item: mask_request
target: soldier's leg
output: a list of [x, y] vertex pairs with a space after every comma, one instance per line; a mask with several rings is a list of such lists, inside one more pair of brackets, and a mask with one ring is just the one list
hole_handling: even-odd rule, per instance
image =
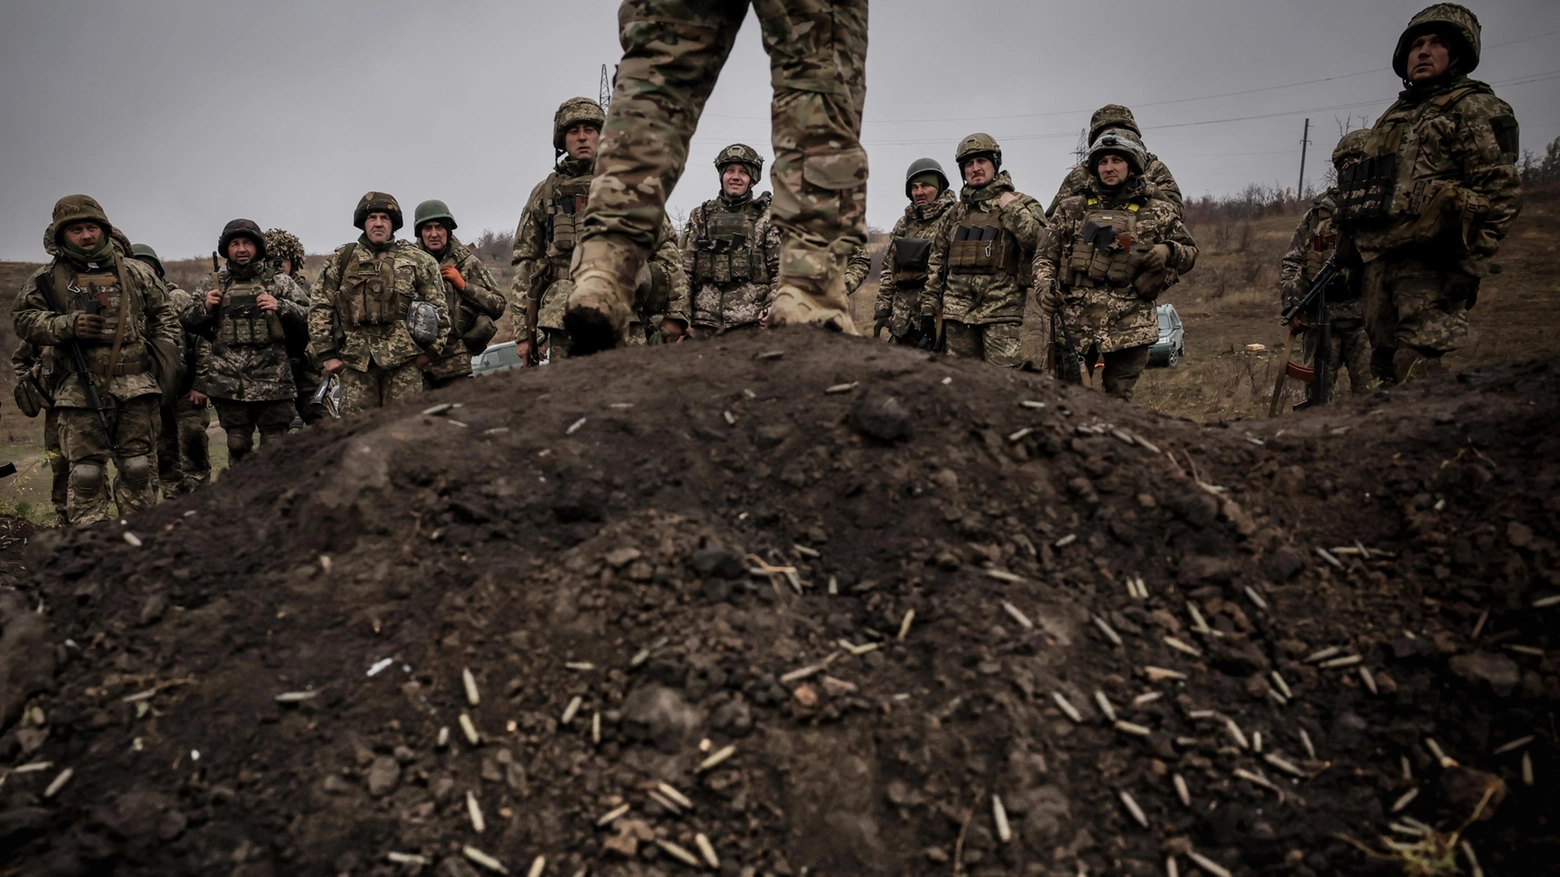
[[122, 463], [114, 487], [114, 497], [122, 515], [150, 508], [158, 503], [161, 497], [157, 475], [157, 435], [160, 425], [160, 398], [152, 393], [121, 402], [115, 424], [115, 443]]
[[1148, 365], [1150, 345], [1141, 345], [1134, 347], [1103, 354], [1104, 363], [1102, 379], [1105, 393], [1130, 402], [1136, 382]]
[[341, 386], [341, 413], [343, 417], [360, 411], [382, 407], [381, 383], [379, 379], [377, 367], [372, 367], [367, 371], [361, 371], [348, 367], [342, 369], [338, 374]]
[[811, 322], [856, 335], [844, 281], [844, 269], [851, 251], [866, 243], [865, 204], [868, 161], [859, 140], [865, 91], [868, 0], [753, 0], [771, 65], [774, 94], [772, 106], [772, 139], [775, 152], [772, 216], [783, 241], [776, 295], [770, 312], [770, 326]]
[[253, 447], [255, 426], [253, 403], [231, 400], [212, 400], [216, 407], [219, 423], [225, 432], [230, 466], [234, 466], [247, 456]]
[[1001, 323], [981, 326], [983, 356], [987, 362], [1001, 367], [1016, 368], [1021, 366], [1024, 358], [1019, 324]]
[[1435, 267], [1416, 260], [1406, 260], [1396, 265], [1390, 273], [1393, 301], [1397, 314], [1395, 341], [1394, 372], [1398, 383], [1439, 370], [1441, 357], [1459, 347], [1467, 337], [1466, 299], [1469, 289], [1477, 289], [1477, 279], [1459, 272]]
[[979, 359], [983, 358], [982, 338], [979, 326], [974, 326], [960, 322], [949, 320], [944, 322], [944, 345], [943, 354], [956, 358]]
[[294, 403], [291, 399], [256, 403], [253, 409], [255, 422], [260, 434], [260, 441], [262, 445], [275, 441], [286, 435], [297, 413]]
[[87, 525], [109, 519], [111, 515], [107, 470], [110, 457], [107, 440], [93, 410], [78, 408], [59, 408], [58, 412], [61, 449], [68, 463], [68, 517], [72, 525]]
[[1388, 260], [1383, 257], [1366, 263], [1362, 278], [1362, 301], [1365, 333], [1372, 348], [1371, 368], [1375, 377], [1389, 384], [1396, 382], [1392, 362], [1395, 349], [1396, 325], [1396, 313], [1388, 280]]
[[60, 417], [58, 409], [50, 408], [45, 411], [44, 420], [44, 443], [45, 455], [51, 470], [51, 500], [60, 525], [69, 523], [68, 503], [69, 499], [69, 483], [70, 463], [62, 450], [60, 432]]
[[1371, 358], [1371, 346], [1361, 325], [1354, 323], [1334, 328], [1340, 343], [1341, 370], [1346, 369], [1349, 375], [1351, 391], [1356, 394], [1362, 394], [1368, 391], [1372, 379], [1370, 366]]
[[210, 404], [197, 407], [185, 400], [177, 415], [179, 452], [181, 457], [184, 479], [181, 485], [181, 493], [188, 493], [209, 483], [211, 471], [207, 428], [209, 424], [211, 408]]
[[724, 0], [624, 0], [619, 9], [620, 40], [624, 53], [616, 73], [614, 91], [595, 162], [596, 176], [582, 219], [581, 239], [575, 250], [571, 269], [577, 286], [569, 298], [566, 326], [574, 352], [583, 354], [620, 345], [628, 328], [637, 273], [649, 256], [662, 221], [667, 197], [684, 170], [690, 139], [747, 11], [748, 3]]
[[296, 389], [295, 403], [298, 413], [305, 425], [311, 425], [330, 416], [323, 402], [317, 404], [312, 402], [313, 396], [324, 377], [323, 370], [313, 364], [310, 358], [306, 355], [290, 361]]
[[382, 381], [382, 406], [387, 407], [414, 399], [426, 391], [426, 381], [424, 373], [413, 363], [407, 363], [393, 369], [385, 369]]
[[164, 496], [178, 496], [183, 480], [183, 474], [178, 444], [179, 440], [176, 405], [167, 405], [160, 408], [160, 425], [157, 444], [158, 474]]

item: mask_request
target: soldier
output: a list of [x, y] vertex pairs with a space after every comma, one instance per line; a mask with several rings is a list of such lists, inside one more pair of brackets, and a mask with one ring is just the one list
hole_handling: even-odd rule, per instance
[[938, 162], [930, 157], [913, 161], [906, 172], [905, 192], [910, 203], [891, 231], [890, 241], [884, 255], [874, 310], [874, 334], [879, 335], [886, 327], [893, 342], [915, 346], [920, 340], [920, 296], [926, 283], [932, 240], [939, 220], [956, 203], [947, 178]]
[[194, 388], [210, 398], [226, 435], [230, 465], [236, 465], [252, 450], [256, 428], [262, 445], [284, 436], [294, 419], [296, 389], [287, 350], [287, 335], [307, 331], [308, 300], [288, 275], [274, 272], [266, 261], [265, 238], [258, 225], [248, 219], [236, 219], [225, 225], [217, 249], [227, 260], [218, 277], [218, 285], [184, 307], [181, 316], [185, 329], [210, 341], [212, 346]]
[[[294, 402], [300, 419], [306, 425], [311, 425], [329, 416], [329, 412], [323, 402], [317, 403], [312, 400], [324, 379], [324, 373], [308, 352], [308, 337], [305, 331], [299, 337], [289, 336], [288, 351], [296, 394]], [[265, 231], [265, 248], [273, 270], [292, 278], [307, 302], [312, 283], [303, 271], [306, 255], [299, 238], [284, 229], [275, 228]]]
[[497, 282], [477, 255], [453, 235], [457, 224], [446, 204], [435, 199], [419, 203], [414, 214], [414, 231], [418, 247], [437, 261], [445, 289], [445, 301], [450, 317], [450, 330], [443, 343], [441, 353], [428, 367], [427, 372], [433, 388], [444, 387], [472, 374], [471, 356], [482, 353], [497, 331], [496, 321], [506, 310], [506, 299], [497, 290]]
[[[1110, 104], [1097, 109], [1091, 119], [1088, 142], [1093, 145], [1104, 133], [1125, 132], [1133, 139], [1142, 143], [1142, 134], [1130, 109], [1121, 105]], [[1183, 196], [1173, 176], [1165, 165], [1153, 153], [1146, 153], [1147, 163], [1143, 176], [1158, 187], [1160, 197], [1172, 203], [1179, 215], [1183, 208]], [[1084, 194], [1096, 176], [1086, 161], [1070, 171], [1046, 212], [1047, 218], [1051, 217], [1064, 198]]]
[[[173, 393], [180, 378], [179, 319], [152, 270], [143, 263], [119, 254], [110, 240], [111, 225], [98, 202], [86, 195], [63, 197], [54, 207], [50, 239], [58, 251], [53, 261], [34, 272], [22, 286], [12, 311], [18, 338], [38, 348], [48, 347], [56, 375], [48, 390], [59, 410], [59, 442], [69, 465], [67, 506], [70, 523], [83, 526], [110, 518], [107, 464], [113, 459], [119, 474], [111, 493], [122, 515], [147, 508], [158, 501], [155, 455], [160, 396]], [[86, 375], [77, 365], [85, 362]]]
[[651, 343], [677, 343], [692, 337], [689, 332], [692, 310], [690, 283], [676, 231], [668, 219], [664, 219], [657, 235], [650, 260], [641, 271], [635, 294], [634, 311], [627, 344], [640, 345]]
[[[690, 137], [748, 9], [748, 2], [686, 4], [675, 0], [624, 0], [618, 12], [623, 53], [602, 145], [595, 195], [587, 206], [572, 271], [576, 282], [566, 318], [572, 343], [581, 354], [619, 346], [630, 321], [633, 280], [649, 254], [668, 195], [683, 171]], [[813, 323], [855, 333], [844, 289], [844, 266], [849, 253], [866, 242], [865, 215], [866, 154], [859, 141], [865, 86], [867, 0], [844, 0], [828, 4], [799, 0], [767, 0], [754, 4], [772, 69], [775, 200], [772, 221], [784, 243], [770, 316], [770, 324]]]
[[1002, 150], [991, 136], [979, 132], [960, 141], [955, 158], [965, 182], [958, 202], [949, 209], [933, 234], [927, 270], [929, 276], [920, 296], [921, 346], [932, 350], [940, 339], [948, 356], [978, 359], [1013, 369], [1023, 364], [1020, 335], [1027, 291], [1031, 284], [1031, 260], [1046, 224], [1040, 204], [1033, 198], [1015, 191], [1008, 173], [1001, 170]]
[[1106, 133], [1091, 146], [1087, 160], [1096, 173], [1084, 194], [1067, 197], [1059, 206], [1034, 258], [1035, 288], [1041, 291], [1041, 309], [1052, 319], [1062, 318], [1068, 338], [1091, 370], [1102, 360], [1104, 391], [1128, 402], [1158, 337], [1155, 298], [1194, 266], [1198, 251], [1173, 202], [1159, 195], [1158, 187], [1142, 175], [1149, 159], [1141, 144], [1125, 133]]
[[769, 193], [754, 197], [754, 188], [762, 173], [763, 160], [754, 149], [742, 144], [733, 144], [718, 152], [715, 162], [721, 185], [721, 194], [697, 207], [690, 216], [683, 241], [683, 264], [692, 286], [692, 330], [694, 337], [709, 336], [721, 331], [758, 326], [766, 322], [773, 297], [772, 281], [779, 273], [782, 241], [771, 219]]
[[[1361, 275], [1357, 256], [1349, 252], [1343, 262], [1346, 267], [1325, 294], [1330, 313], [1330, 345], [1327, 396], [1331, 396], [1340, 370], [1347, 366], [1352, 392], [1364, 393], [1370, 381], [1370, 344], [1365, 332], [1362, 306], [1359, 296]], [[1318, 197], [1303, 217], [1282, 260], [1279, 281], [1280, 294], [1286, 307], [1301, 299], [1308, 293], [1312, 279], [1339, 245], [1339, 234], [1332, 221], [1336, 206], [1336, 189], [1331, 189]], [[1340, 175], [1357, 164], [1363, 153], [1367, 132], [1362, 129], [1349, 132], [1340, 139], [1333, 153], [1333, 162]], [[1307, 359], [1314, 359], [1319, 341], [1315, 329], [1304, 329], [1304, 342]]]
[[[207, 430], [211, 418], [207, 396], [194, 388], [197, 376], [205, 364], [205, 355], [209, 353], [209, 342], [185, 329], [181, 334], [181, 343], [184, 356], [182, 378], [172, 400], [162, 405], [158, 449], [158, 469], [163, 495], [170, 498], [187, 494], [210, 482], [210, 463]], [[176, 313], [181, 313], [190, 303], [191, 295], [167, 279], [165, 269], [153, 248], [145, 244], [132, 244], [132, 257], [148, 265], [156, 274]]]
[[1509, 105], [1495, 96], [1489, 85], [1468, 78], [1480, 60], [1481, 30], [1476, 15], [1461, 5], [1438, 2], [1415, 15], [1399, 39], [1392, 66], [1406, 87], [1371, 129], [1362, 160], [1339, 179], [1335, 221], [1351, 239], [1365, 262], [1363, 288], [1366, 330], [1373, 346], [1372, 370], [1387, 383], [1400, 383], [1440, 368], [1442, 356], [1460, 346], [1467, 333], [1467, 311], [1475, 303], [1481, 279], [1491, 271], [1490, 262], [1521, 207], [1521, 185], [1515, 162], [1519, 149], [1518, 124]]
[[337, 249], [322, 271], [308, 313], [310, 351], [326, 372], [341, 377], [342, 414], [392, 405], [420, 394], [425, 388], [423, 369], [430, 365], [450, 327], [439, 263], [413, 243], [394, 239], [394, 233], [403, 226], [403, 213], [394, 197], [381, 192], [366, 192], [354, 211], [354, 225], [364, 233], [356, 240]]
[[62, 526], [69, 523], [68, 504], [68, 487], [69, 463], [61, 451], [59, 432], [59, 412], [48, 389], [54, 385], [56, 373], [53, 363], [55, 352], [52, 348], [35, 346], [23, 340], [13, 352], [12, 361], [16, 381], [14, 395], [18, 409], [27, 417], [36, 417], [40, 412], [44, 414], [44, 455], [52, 474], [51, 497], [57, 524]]

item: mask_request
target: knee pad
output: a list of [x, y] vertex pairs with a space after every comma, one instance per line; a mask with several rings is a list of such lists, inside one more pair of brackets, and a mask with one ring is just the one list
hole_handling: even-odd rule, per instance
[[80, 496], [93, 496], [102, 488], [104, 475], [104, 468], [102, 464], [86, 461], [75, 463], [70, 467], [68, 479], [70, 484]]
[[252, 432], [241, 432], [237, 430], [229, 430], [226, 435], [226, 441], [230, 454], [244, 454], [251, 450]]
[[136, 488], [140, 488], [149, 484], [155, 470], [150, 455], [139, 455], [124, 458], [122, 476], [128, 484]]

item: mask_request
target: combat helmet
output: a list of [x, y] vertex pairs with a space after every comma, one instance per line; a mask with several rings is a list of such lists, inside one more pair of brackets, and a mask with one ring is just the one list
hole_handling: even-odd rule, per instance
[[1360, 128], [1350, 131], [1344, 134], [1337, 143], [1332, 154], [1332, 161], [1335, 167], [1339, 166], [1346, 158], [1363, 158], [1366, 154], [1366, 147], [1369, 136], [1369, 129]]
[[1478, 66], [1481, 52], [1481, 26], [1475, 14], [1464, 6], [1453, 3], [1437, 3], [1426, 8], [1415, 15], [1399, 39], [1393, 58], [1393, 69], [1400, 79], [1408, 79], [1407, 56], [1414, 40], [1426, 33], [1437, 33], [1451, 50], [1453, 68], [1460, 74], [1469, 74]]
[[564, 101], [556, 111], [553, 123], [553, 146], [559, 152], [564, 152], [564, 136], [568, 129], [576, 124], [587, 123], [594, 124], [599, 131], [604, 124], [605, 114], [600, 104], [596, 101], [586, 97], [575, 97]]
[[734, 164], [744, 164], [751, 178], [751, 184], [756, 186], [761, 177], [764, 160], [756, 150], [744, 144], [737, 143], [724, 148], [716, 157], [714, 163], [718, 173], [722, 173], [727, 165]]
[[1097, 109], [1091, 118], [1088, 142], [1093, 143], [1108, 129], [1127, 129], [1140, 138], [1141, 132], [1130, 109], [1122, 105], [1108, 104]]
[[1002, 162], [1002, 151], [1000, 146], [991, 135], [983, 133], [974, 133], [961, 140], [957, 148], [955, 157], [957, 166], [962, 170], [964, 166], [970, 159], [984, 155], [989, 156], [996, 170], [1000, 170]]
[[949, 189], [949, 181], [940, 164], [933, 158], [919, 158], [910, 164], [906, 172], [905, 187], [906, 197], [911, 197], [911, 185], [916, 178], [930, 174], [937, 176], [939, 192]]
[[404, 224], [403, 214], [396, 199], [387, 193], [372, 191], [365, 194], [359, 201], [354, 213], [354, 225], [361, 230], [365, 229], [367, 217], [372, 212], [386, 212], [391, 216], [392, 224], [392, 231], [398, 231]]
[[1130, 135], [1119, 131], [1115, 131], [1101, 135], [1091, 144], [1086, 160], [1086, 165], [1091, 175], [1098, 177], [1098, 161], [1103, 155], [1110, 154], [1118, 155], [1126, 160], [1133, 174], [1142, 174], [1147, 164], [1147, 154], [1142, 144]]
[[70, 195], [59, 199], [53, 209], [51, 227], [56, 245], [64, 228], [72, 223], [82, 221], [91, 221], [97, 223], [107, 235], [113, 229], [101, 205], [92, 197], [85, 195]]
[[272, 258], [290, 260], [295, 271], [303, 266], [306, 254], [299, 238], [287, 231], [277, 228], [266, 230], [265, 239], [266, 250]]
[[433, 199], [422, 201], [414, 211], [414, 231], [420, 232], [421, 227], [427, 222], [438, 221], [449, 231], [453, 232], [457, 228], [457, 224], [444, 201]]
[[218, 241], [217, 252], [226, 258], [228, 246], [232, 240], [238, 237], [247, 237], [255, 243], [257, 250], [255, 261], [265, 260], [267, 253], [266, 239], [257, 223], [247, 219], [240, 218], [230, 221], [224, 228]]
[[149, 264], [160, 279], [166, 277], [164, 267], [157, 254], [151, 246], [135, 242], [130, 249], [130, 256]]

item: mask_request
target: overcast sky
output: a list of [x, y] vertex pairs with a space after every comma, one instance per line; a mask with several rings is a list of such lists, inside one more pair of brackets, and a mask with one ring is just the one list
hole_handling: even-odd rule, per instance
[[[6, 2], [0, 38], [0, 259], [42, 260], [41, 236], [56, 198], [80, 191], [97, 197], [116, 224], [169, 259], [209, 253], [225, 221], [241, 216], [297, 232], [310, 252], [325, 252], [357, 236], [350, 219], [357, 198], [369, 188], [394, 193], [409, 216], [423, 198], [447, 200], [467, 238], [488, 227], [512, 233], [527, 194], [552, 166], [550, 123], [558, 102], [575, 95], [596, 96], [601, 65], [617, 62], [616, 2], [280, 0], [73, 0], [48, 3]], [[1134, 107], [1149, 147], [1170, 167], [1188, 196], [1233, 193], [1252, 183], [1295, 185], [1303, 118], [1313, 124], [1308, 178], [1319, 181], [1342, 120], [1379, 115], [1401, 86], [1390, 70], [1390, 54], [1403, 27], [1426, 0], [1120, 0], [1109, 4], [1031, 0], [879, 0], [872, 6], [864, 139], [872, 160], [868, 221], [886, 229], [903, 209], [903, 171], [914, 158], [931, 155], [953, 173], [953, 145], [966, 134], [983, 130], [999, 138], [1017, 187], [1047, 203], [1073, 161], [1072, 152], [1093, 108], [1114, 101]], [[1524, 147], [1539, 152], [1560, 130], [1560, 1], [1489, 0], [1472, 5], [1484, 25], [1485, 56], [1476, 74], [1516, 108]], [[730, 141], [748, 142], [769, 158], [769, 65], [751, 14], [692, 143], [689, 167], [669, 206], [686, 210], [717, 193], [712, 156]]]

